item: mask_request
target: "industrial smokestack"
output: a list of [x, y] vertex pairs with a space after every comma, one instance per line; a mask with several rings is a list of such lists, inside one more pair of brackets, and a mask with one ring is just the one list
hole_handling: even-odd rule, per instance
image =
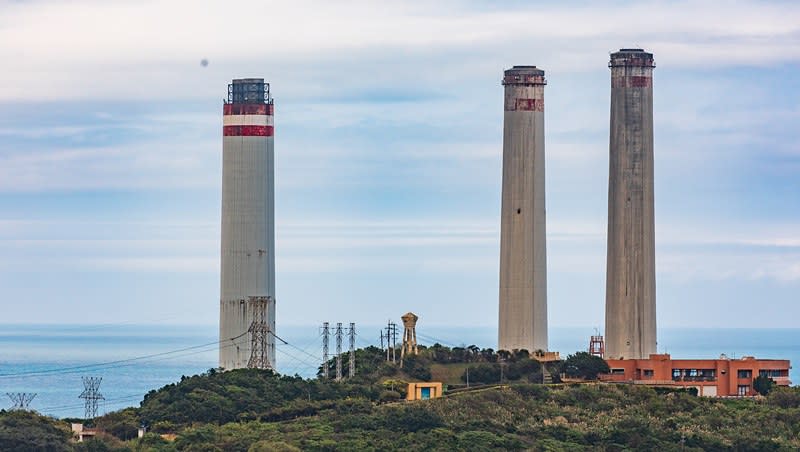
[[548, 349], [546, 270], [544, 115], [544, 71], [533, 66], [516, 66], [504, 72], [504, 121], [500, 267], [498, 349], [510, 350], [523, 349], [531, 351]]
[[[223, 171], [222, 194], [221, 262], [220, 329], [219, 364], [224, 369], [246, 368], [250, 356], [251, 338], [246, 334], [254, 316], [249, 310], [247, 301], [250, 296], [269, 297], [266, 322], [269, 332], [275, 332], [274, 176], [274, 107], [268, 84], [259, 78], [235, 79], [228, 87], [228, 98], [223, 107]], [[267, 360], [270, 367], [275, 368], [274, 334], [267, 334]]]
[[643, 359], [656, 352], [655, 247], [654, 236], [654, 179], [652, 71], [655, 66], [652, 54], [639, 49], [622, 49], [611, 55], [609, 66], [611, 70], [610, 155], [608, 217], [606, 312], [605, 350], [607, 358]]

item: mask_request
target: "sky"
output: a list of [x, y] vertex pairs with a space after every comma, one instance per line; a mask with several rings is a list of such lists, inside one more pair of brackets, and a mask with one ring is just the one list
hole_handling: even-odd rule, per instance
[[334, 322], [378, 324], [412, 310], [420, 316], [420, 325], [497, 326], [502, 128], [502, 71], [514, 65], [536, 65], [546, 70], [546, 178], [549, 323], [553, 326], [602, 328], [604, 321], [609, 101], [608, 53], [624, 47], [641, 47], [655, 54], [654, 89], [657, 304], [659, 327], [798, 328], [800, 279], [800, 3], [759, 1], [501, 2], [240, 1], [232, 2], [148, 1], [0, 1], [0, 299], [3, 323], [218, 323], [222, 102], [231, 78], [265, 77], [275, 97], [277, 326]]

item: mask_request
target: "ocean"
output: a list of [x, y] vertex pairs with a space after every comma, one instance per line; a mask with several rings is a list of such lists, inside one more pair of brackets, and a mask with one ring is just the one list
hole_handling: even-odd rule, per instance
[[[99, 403], [99, 414], [131, 406], [137, 406], [147, 392], [180, 380], [181, 376], [199, 374], [217, 365], [217, 326], [201, 326], [108, 324], [104, 325], [0, 325], [0, 394], [24, 392], [37, 394], [29, 407], [41, 413], [61, 418], [84, 416], [84, 401], [78, 397], [84, 390], [82, 376], [103, 377], [98, 391], [105, 397]], [[711, 329], [663, 328], [659, 331], [659, 352], [669, 353], [676, 358], [718, 358], [722, 353], [733, 359], [748, 355], [760, 358], [790, 359], [794, 363], [800, 362], [800, 329]], [[321, 359], [322, 340], [319, 326], [284, 326], [277, 333], [289, 344], [277, 343], [277, 366], [280, 373], [313, 377]], [[448, 346], [475, 345], [488, 348], [496, 346], [496, 329], [489, 327], [430, 327], [418, 328], [418, 342], [427, 345], [438, 342]], [[550, 328], [550, 348], [565, 355], [587, 348], [592, 328]], [[379, 345], [380, 326], [357, 327], [356, 346]], [[800, 371], [793, 368], [789, 376], [794, 384], [800, 384]], [[7, 409], [13, 405], [9, 397], [0, 406]], [[335, 353], [335, 341], [331, 338], [330, 355]], [[346, 334], [342, 344], [346, 352], [348, 342]]]

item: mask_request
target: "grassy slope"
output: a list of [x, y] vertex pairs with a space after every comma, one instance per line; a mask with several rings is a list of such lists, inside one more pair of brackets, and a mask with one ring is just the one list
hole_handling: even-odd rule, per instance
[[431, 381], [442, 382], [449, 385], [459, 384], [464, 384], [460, 377], [464, 374], [466, 368], [471, 365], [476, 365], [473, 363], [456, 363], [454, 364], [431, 364]]

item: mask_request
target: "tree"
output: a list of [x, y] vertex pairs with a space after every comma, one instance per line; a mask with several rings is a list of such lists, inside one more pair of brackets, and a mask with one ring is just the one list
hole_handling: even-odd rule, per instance
[[120, 439], [125, 440], [132, 439], [137, 437], [140, 424], [138, 417], [138, 410], [134, 408], [128, 408], [118, 411], [112, 412], [100, 417], [96, 421], [96, 425], [102, 430]]
[[404, 358], [402, 370], [407, 374], [414, 379], [425, 381], [430, 381], [432, 377], [430, 369], [430, 364], [427, 359], [421, 356], [410, 355]]
[[774, 386], [775, 382], [770, 378], [766, 376], [760, 375], [753, 380], [753, 387], [760, 395], [767, 396]]
[[588, 380], [593, 380], [597, 379], [598, 374], [610, 372], [608, 364], [601, 358], [590, 354], [586, 352], [577, 352], [567, 357], [562, 366], [561, 371], [569, 377], [576, 378], [582, 378]]
[[482, 363], [473, 366], [469, 366], [461, 376], [461, 380], [465, 382], [467, 381], [467, 372], [469, 375], [469, 382], [474, 384], [477, 383], [490, 384], [500, 382], [500, 369], [498, 365], [494, 363]]

